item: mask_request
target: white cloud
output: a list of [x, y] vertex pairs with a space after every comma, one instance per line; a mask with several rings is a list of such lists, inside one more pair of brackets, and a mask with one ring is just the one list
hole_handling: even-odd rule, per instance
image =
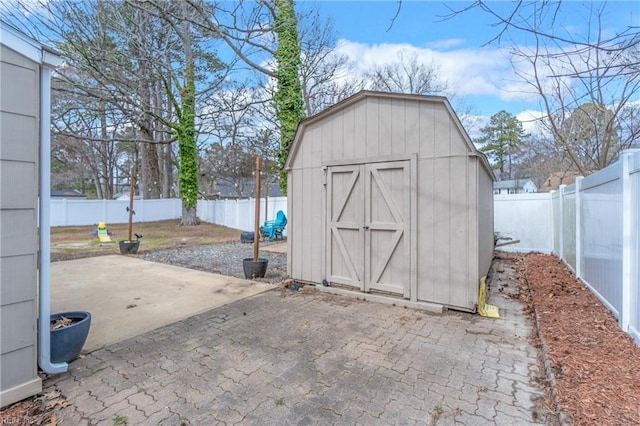
[[[341, 40], [336, 47], [338, 53], [346, 55], [354, 62], [358, 72], [362, 72], [383, 65], [397, 61], [398, 53], [402, 51], [416, 56], [426, 64], [435, 63], [439, 68], [440, 76], [447, 81], [457, 96], [480, 95], [494, 95], [505, 101], [520, 100], [530, 100], [532, 96], [527, 91], [526, 85], [520, 82], [514, 72], [506, 50], [491, 48], [444, 50], [434, 48], [439, 42], [430, 44], [429, 47], [418, 47], [407, 43], [397, 44], [378, 44], [370, 45], [348, 40]], [[456, 40], [445, 40], [443, 46], [453, 46]]]
[[543, 117], [544, 118], [546, 114], [544, 112], [536, 110], [525, 110], [516, 115], [516, 118], [521, 122], [526, 133], [533, 134], [540, 133], [541, 130], [539, 124]]
[[460, 45], [466, 42], [465, 40], [460, 38], [451, 38], [453, 39], [448, 39], [431, 42], [427, 43], [426, 46], [433, 49], [439, 50], [443, 50], [452, 48]]

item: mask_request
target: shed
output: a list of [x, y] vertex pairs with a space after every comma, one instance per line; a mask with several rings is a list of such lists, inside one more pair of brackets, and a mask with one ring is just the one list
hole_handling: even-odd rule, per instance
[[427, 307], [446, 307], [473, 312], [477, 310], [479, 282], [489, 269], [494, 250], [492, 189], [495, 178], [485, 156], [476, 149], [445, 97], [384, 93], [363, 91], [301, 122], [295, 135], [285, 167], [288, 173], [288, 273], [293, 280], [360, 292], [373, 293]]
[[[48, 297], [47, 289], [38, 291], [38, 278], [47, 280], [48, 271], [41, 266], [48, 265], [49, 223], [44, 214], [48, 211], [49, 193], [49, 175], [40, 171], [49, 164], [50, 146], [50, 70], [60, 63], [60, 57], [50, 50], [0, 21], [0, 314], [0, 403], [2, 407], [40, 392], [42, 388], [38, 370], [37, 320], [43, 309], [49, 310], [49, 301], [37, 300], [38, 295]], [[40, 199], [43, 203], [38, 210], [38, 188], [43, 188]], [[38, 238], [38, 220], [40, 220], [40, 238]], [[49, 319], [47, 314], [45, 321], [48, 327]], [[41, 255], [38, 261], [39, 243]]]

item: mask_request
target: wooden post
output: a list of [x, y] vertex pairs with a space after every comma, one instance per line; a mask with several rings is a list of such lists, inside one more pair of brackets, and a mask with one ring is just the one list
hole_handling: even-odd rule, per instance
[[256, 156], [256, 166], [255, 189], [255, 203], [254, 242], [253, 259], [255, 263], [258, 259], [259, 246], [260, 220], [260, 206], [261, 184], [261, 166], [260, 157]]
[[135, 182], [135, 167], [131, 167], [130, 182], [130, 190], [129, 209], [129, 213], [128, 236], [128, 242], [132, 241], [132, 227], [133, 205], [134, 194]]
[[268, 176], [267, 177], [264, 194], [265, 200], [265, 221], [269, 220], [268, 219], [268, 202], [269, 192], [270, 182]]

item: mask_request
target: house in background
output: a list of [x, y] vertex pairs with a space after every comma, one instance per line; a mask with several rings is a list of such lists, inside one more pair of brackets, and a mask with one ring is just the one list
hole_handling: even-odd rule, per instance
[[75, 189], [71, 190], [51, 190], [51, 198], [62, 199], [66, 198], [81, 199], [86, 199], [87, 197], [85, 194]]
[[534, 193], [538, 192], [538, 188], [531, 179], [527, 178], [523, 178], [521, 179], [507, 180], [497, 181], [493, 183], [494, 195], [509, 194]]
[[[61, 57], [0, 20], [0, 261], [0, 408], [38, 393], [43, 389], [38, 372], [38, 359], [46, 372], [63, 372], [67, 365], [51, 365], [49, 354], [49, 333], [37, 334], [37, 322], [40, 317], [49, 326], [48, 274], [49, 260], [49, 231], [48, 206], [50, 198], [50, 71], [61, 63]], [[45, 346], [37, 341], [46, 338], [47, 346], [40, 355], [38, 350]], [[38, 279], [47, 283], [38, 293]], [[41, 205], [38, 209], [39, 192]]]
[[[211, 192], [202, 196], [207, 199], [230, 199], [255, 198], [255, 178], [241, 178], [230, 180], [220, 178], [211, 182], [210, 189]], [[270, 182], [268, 185], [268, 197], [283, 197], [278, 182]], [[265, 197], [266, 187], [266, 182], [262, 182], [261, 197]]]
[[553, 190], [558, 190], [561, 185], [572, 185], [575, 181], [576, 177], [582, 176], [581, 172], [573, 171], [567, 171], [563, 172], [556, 172], [551, 174], [545, 181], [540, 190], [542, 192], [549, 192]]

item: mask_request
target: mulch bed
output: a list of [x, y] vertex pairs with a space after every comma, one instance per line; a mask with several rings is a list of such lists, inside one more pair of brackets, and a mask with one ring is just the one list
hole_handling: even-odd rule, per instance
[[523, 297], [529, 305], [529, 314], [537, 318], [538, 332], [548, 359], [548, 366], [556, 384], [555, 395], [561, 410], [569, 416], [573, 424], [584, 425], [640, 425], [640, 349], [627, 334], [620, 329], [617, 321], [607, 308], [587, 289], [557, 257], [539, 254], [532, 254], [525, 257], [521, 272], [529, 288], [529, 294]]

